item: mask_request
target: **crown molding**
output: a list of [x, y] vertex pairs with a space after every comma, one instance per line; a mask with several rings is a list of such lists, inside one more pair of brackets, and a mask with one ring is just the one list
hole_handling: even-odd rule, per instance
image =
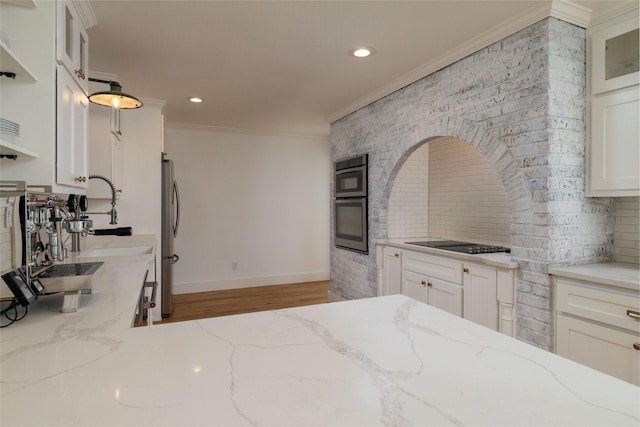
[[118, 81], [118, 77], [116, 74], [101, 72], [96, 71], [92, 71], [90, 70], [88, 74], [89, 78], [93, 78], [102, 80], [113, 81]]
[[590, 24], [592, 10], [567, 0], [556, 0], [547, 2], [541, 2], [517, 16], [459, 46], [455, 49], [430, 61], [349, 104], [330, 115], [327, 120], [331, 123], [416, 81], [450, 65], [459, 60], [488, 46], [541, 20], [551, 16], [585, 28]]
[[473, 39], [442, 55], [405, 74], [337, 111], [328, 117], [329, 123], [333, 122], [402, 88], [445, 67], [514, 33], [536, 22], [549, 16], [551, 7], [551, 2], [543, 2], [502, 24], [473, 38]]
[[550, 16], [565, 21], [583, 28], [587, 28], [590, 24], [592, 10], [568, 0], [554, 0], [551, 4]]
[[155, 107], [160, 109], [163, 110], [166, 105], [166, 101], [164, 100], [156, 99], [152, 98], [138, 97], [139, 100], [143, 102], [143, 108], [147, 106], [150, 107]]
[[165, 129], [185, 130], [189, 130], [205, 132], [228, 133], [260, 136], [277, 137], [310, 140], [328, 142], [330, 137], [326, 135], [296, 134], [252, 129], [235, 128], [210, 125], [203, 125], [183, 123], [173, 122], [165, 122]]
[[80, 18], [85, 30], [91, 28], [97, 24], [97, 19], [90, 1], [83, 0], [72, 0], [74, 5], [79, 14]]
[[640, 2], [636, 1], [631, 1], [621, 4], [615, 3], [613, 2], [608, 4], [608, 6], [597, 10], [593, 12], [589, 26], [592, 27], [615, 18], [626, 13], [631, 12], [635, 10], [638, 14]]

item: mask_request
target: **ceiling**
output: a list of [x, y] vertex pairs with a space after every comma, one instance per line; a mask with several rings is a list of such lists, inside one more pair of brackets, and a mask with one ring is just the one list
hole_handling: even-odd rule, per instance
[[[89, 59], [92, 72], [115, 74], [126, 92], [138, 97], [166, 100], [165, 121], [171, 124], [186, 124], [230, 131], [239, 130], [263, 133], [309, 136], [328, 136], [330, 122], [456, 60], [552, 13], [554, 2], [538, 0], [498, 1], [473, 0], [421, 1], [243, 1], [91, 0], [97, 24], [89, 29], [90, 47]], [[574, 1], [570, 6], [589, 19], [589, 11], [638, 1], [603, 1]], [[375, 49], [374, 55], [360, 60], [349, 55], [350, 50], [365, 45]], [[193, 104], [187, 99], [193, 96], [204, 98], [203, 104]]]

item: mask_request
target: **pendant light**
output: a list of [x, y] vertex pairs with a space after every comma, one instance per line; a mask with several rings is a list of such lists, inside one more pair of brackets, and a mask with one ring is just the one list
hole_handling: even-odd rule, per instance
[[143, 103], [134, 96], [122, 92], [122, 87], [119, 82], [90, 78], [89, 81], [102, 83], [106, 83], [110, 85], [110, 90], [95, 92], [88, 97], [89, 101], [96, 104], [117, 109], [134, 109], [142, 107]]

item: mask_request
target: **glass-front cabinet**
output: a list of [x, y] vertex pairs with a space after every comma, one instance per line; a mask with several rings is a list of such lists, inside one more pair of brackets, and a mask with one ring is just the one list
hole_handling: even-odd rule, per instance
[[73, 3], [68, 0], [58, 0], [57, 5], [57, 15], [56, 19], [57, 35], [57, 45], [56, 57], [57, 61], [65, 67], [86, 95], [88, 92], [88, 35], [79, 17], [79, 13]]
[[640, 74], [639, 21], [638, 8], [632, 11], [599, 24], [590, 29], [588, 33], [588, 69], [589, 75], [588, 82], [589, 134], [586, 188], [589, 196], [602, 197], [640, 196], [640, 126], [638, 120], [640, 113]]

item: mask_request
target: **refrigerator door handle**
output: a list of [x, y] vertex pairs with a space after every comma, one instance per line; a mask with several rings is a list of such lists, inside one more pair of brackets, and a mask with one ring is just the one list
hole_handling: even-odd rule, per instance
[[180, 201], [178, 188], [177, 181], [174, 180], [173, 185], [173, 191], [175, 195], [176, 207], [176, 213], [175, 222], [173, 226], [173, 233], [174, 237], [178, 237], [177, 236], [180, 220]]
[[179, 255], [175, 254], [169, 256], [165, 256], [161, 259], [165, 260], [169, 260], [171, 264], [174, 264], [178, 262], [180, 258]]

